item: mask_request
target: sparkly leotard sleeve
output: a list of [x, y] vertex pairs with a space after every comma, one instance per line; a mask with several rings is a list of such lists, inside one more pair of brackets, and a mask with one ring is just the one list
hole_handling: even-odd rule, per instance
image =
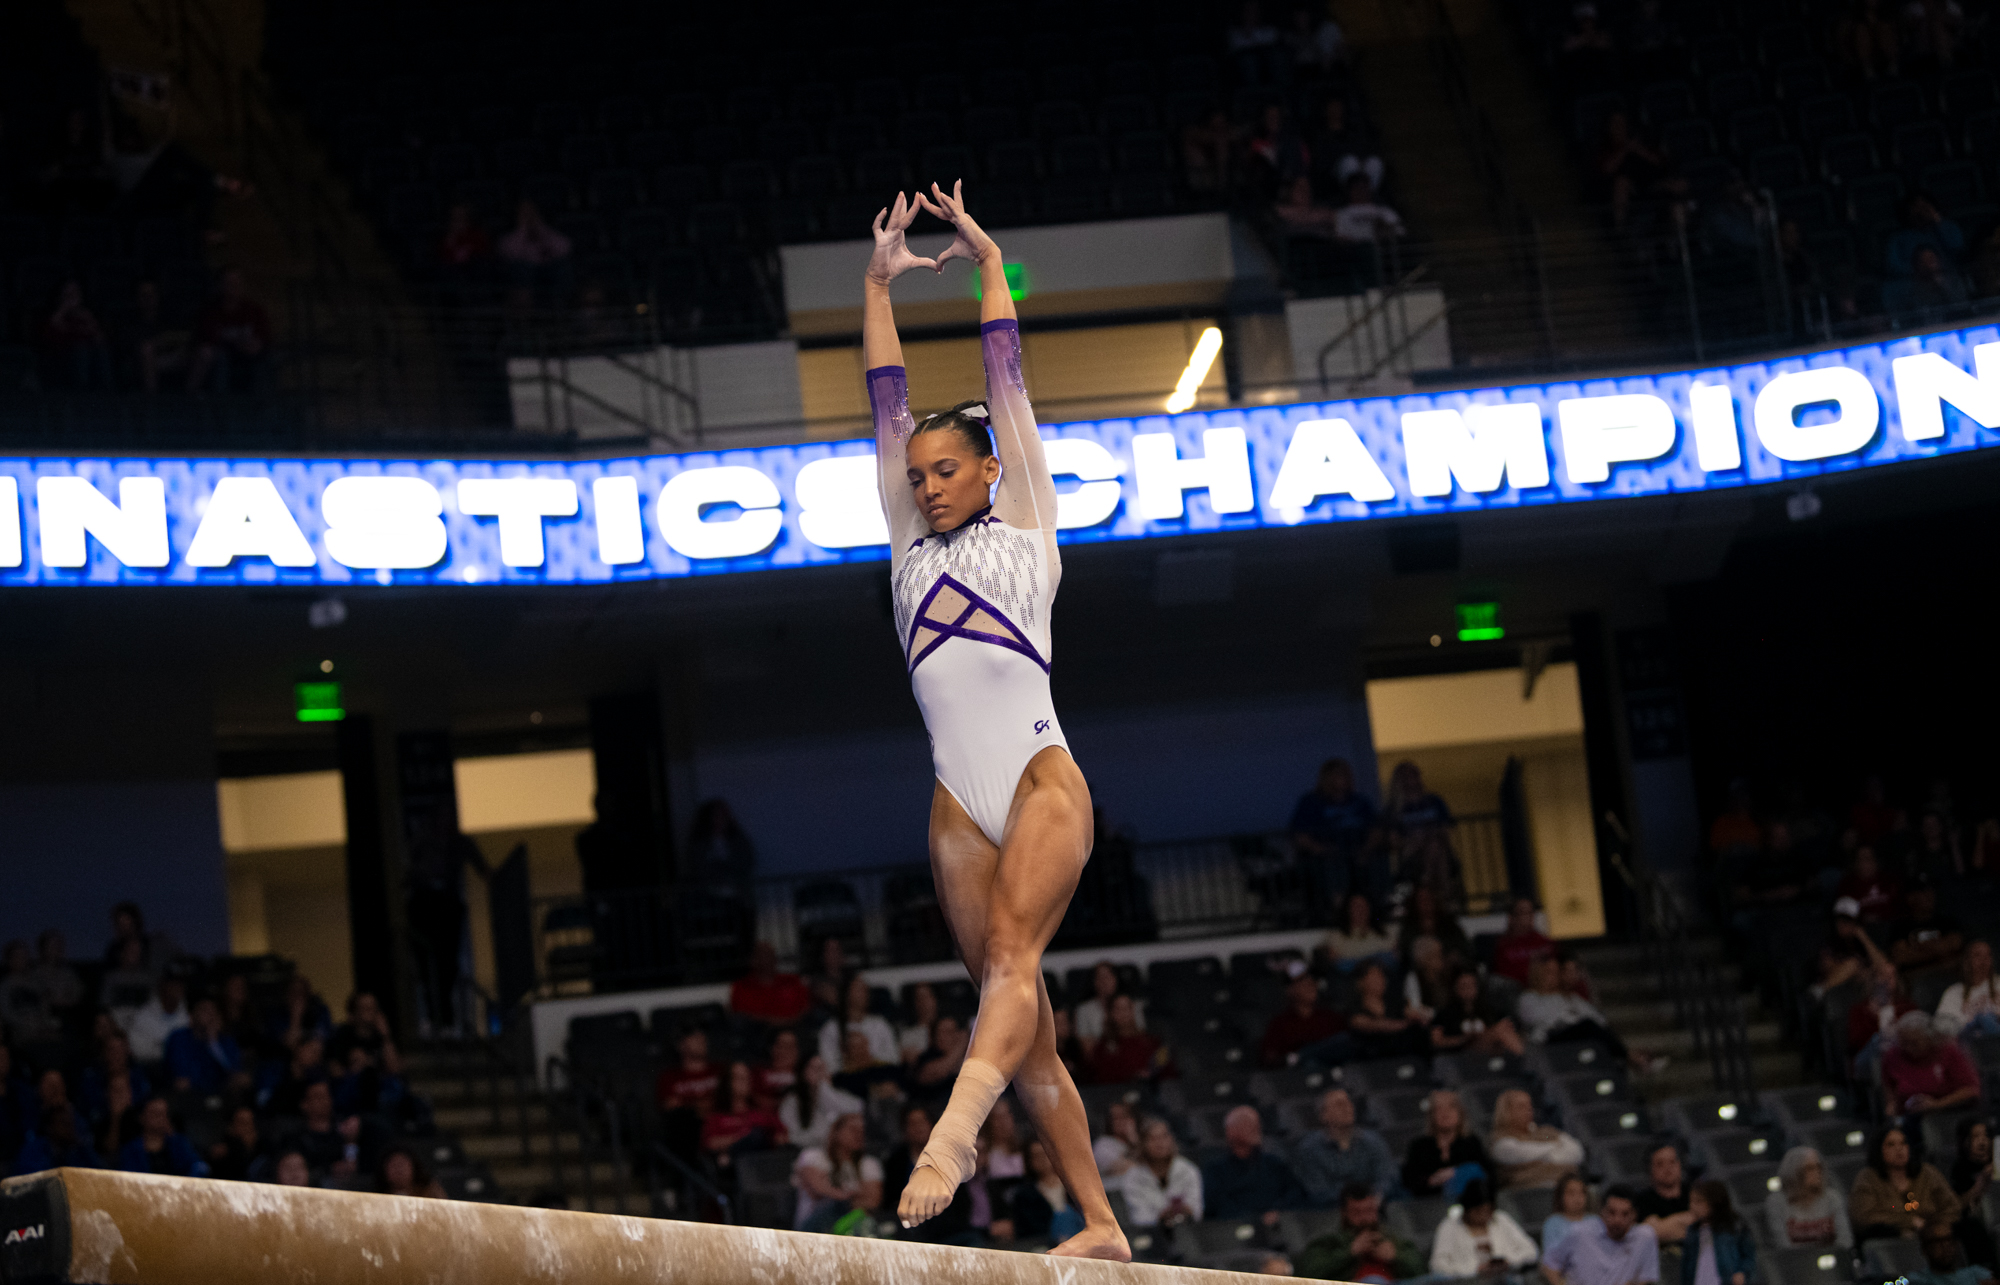
[[952, 532], [932, 533], [918, 511], [906, 475], [905, 446], [912, 427], [904, 368], [880, 367], [867, 373], [875, 424], [883, 503], [893, 542], [891, 574], [897, 626], [916, 697], [929, 730], [936, 776], [992, 843], [999, 846], [1022, 771], [1035, 754], [1052, 745], [1068, 749], [1052, 705], [1049, 680], [1050, 614], [1060, 572], [1054, 487], [1022, 379], [1018, 326], [1011, 318], [982, 326], [989, 415], [1002, 472], [992, 506]]

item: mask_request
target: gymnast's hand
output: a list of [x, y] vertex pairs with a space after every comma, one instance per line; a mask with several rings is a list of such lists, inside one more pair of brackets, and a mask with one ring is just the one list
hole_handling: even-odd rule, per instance
[[873, 225], [875, 247], [865, 273], [869, 280], [885, 286], [906, 271], [920, 267], [927, 268], [935, 272], [940, 270], [940, 261], [915, 255], [906, 245], [906, 232], [919, 211], [919, 204], [910, 201], [899, 191], [893, 206], [878, 212]]
[[965, 210], [961, 180], [954, 183], [953, 193], [947, 196], [937, 183], [933, 183], [931, 197], [918, 192], [917, 201], [929, 212], [953, 226], [955, 235], [952, 244], [936, 258], [940, 270], [945, 262], [954, 258], [966, 259], [976, 264], [983, 263], [989, 255], [998, 255], [998, 247]]

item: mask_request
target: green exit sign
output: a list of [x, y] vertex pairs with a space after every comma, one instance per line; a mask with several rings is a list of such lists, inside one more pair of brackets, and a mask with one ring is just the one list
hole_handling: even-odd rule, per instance
[[316, 681], [295, 683], [295, 712], [297, 721], [304, 723], [342, 721], [345, 715], [342, 699], [342, 684], [332, 681]]
[[[1028, 277], [1023, 263], [1003, 263], [1003, 270], [1009, 286], [1009, 292], [1012, 299], [1017, 302], [1025, 298], [1029, 292]], [[983, 298], [981, 273], [975, 270], [971, 278], [973, 295], [975, 299]]]
[[1500, 608], [1497, 602], [1459, 603], [1456, 608], [1458, 640], [1466, 642], [1503, 639], [1505, 632], [1500, 623]]

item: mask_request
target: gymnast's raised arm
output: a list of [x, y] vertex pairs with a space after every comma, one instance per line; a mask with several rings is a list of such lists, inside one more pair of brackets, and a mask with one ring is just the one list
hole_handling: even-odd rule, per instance
[[879, 212], [874, 223], [875, 248], [866, 270], [863, 344], [867, 389], [873, 417], [878, 466], [878, 487], [890, 534], [892, 558], [898, 559], [930, 531], [913, 497], [907, 475], [906, 452], [908, 438], [915, 426], [909, 407], [906, 372], [890, 299], [890, 283], [900, 274], [918, 266], [938, 271], [938, 261], [914, 255], [907, 247], [905, 234], [920, 208], [899, 192], [893, 206]]
[[1012, 527], [1042, 530], [1048, 537], [1052, 564], [1055, 557], [1056, 491], [1022, 378], [1018, 321], [999, 248], [966, 211], [960, 184], [948, 195], [934, 182], [930, 197], [919, 192], [918, 199], [930, 212], [954, 226], [955, 240], [937, 259], [939, 265], [954, 257], [972, 259], [981, 278], [981, 329], [990, 421], [1002, 472], [994, 500], [994, 514]]

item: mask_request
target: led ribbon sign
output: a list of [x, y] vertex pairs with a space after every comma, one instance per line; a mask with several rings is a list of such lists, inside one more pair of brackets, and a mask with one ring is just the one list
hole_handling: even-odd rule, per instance
[[[2000, 445], [2000, 332], [1991, 326], [1727, 368], [1652, 376], [1056, 425], [1048, 442], [1065, 542], [1114, 540], [1675, 493], [1799, 479]], [[583, 583], [750, 571], [878, 559], [887, 555], [870, 442], [854, 441], [628, 459], [536, 462], [231, 459], [0, 459], [0, 584], [130, 584]]]

